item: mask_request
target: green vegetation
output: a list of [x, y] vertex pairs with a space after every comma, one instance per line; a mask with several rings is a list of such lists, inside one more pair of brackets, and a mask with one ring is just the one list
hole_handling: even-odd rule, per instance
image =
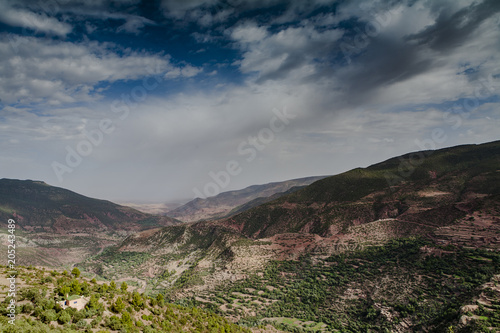
[[[136, 292], [127, 292], [122, 289], [104, 288], [105, 284], [100, 284], [84, 280], [54, 271], [41, 270], [31, 267], [18, 267], [17, 281], [28, 285], [18, 290], [15, 325], [8, 324], [7, 308], [11, 298], [5, 296], [7, 292], [4, 286], [0, 292], [4, 297], [0, 298], [0, 332], [12, 333], [33, 332], [87, 332], [96, 331], [109, 332], [109, 330], [124, 332], [222, 332], [226, 333], [237, 332], [249, 332], [248, 330], [231, 323], [220, 316], [200, 309], [165, 303], [161, 294], [154, 298], [150, 298]], [[87, 303], [82, 311], [59, 305], [61, 289], [70, 288], [71, 292], [81, 291]], [[6, 279], [8, 270], [4, 266], [0, 271], [0, 278]], [[106, 315], [106, 310], [111, 311], [116, 314]], [[46, 281], [47, 277], [54, 278], [52, 282]]]
[[[395, 331], [456, 332], [484, 332], [500, 327], [500, 254], [492, 249], [498, 249], [498, 223], [500, 195], [500, 144], [496, 142], [478, 146], [464, 146], [419, 154], [425, 156], [411, 171], [402, 176], [401, 165], [408, 167], [418, 154], [411, 154], [321, 180], [305, 188], [225, 220], [175, 225], [155, 231], [135, 234], [97, 254], [97, 246], [92, 257], [63, 273], [20, 267], [19, 280], [28, 285], [19, 291], [16, 327], [8, 326], [6, 314], [9, 297], [0, 298], [0, 326], [6, 332], [86, 331], [159, 332], [248, 332], [247, 327], [253, 328], [269, 324], [288, 332], [391, 332]], [[34, 182], [25, 184], [29, 198], [35, 200], [37, 191], [63, 201], [73, 197], [45, 185]], [[76, 300], [84, 296], [87, 303], [83, 310], [65, 309], [58, 302], [68, 297]], [[83, 218], [79, 212], [64, 204], [58, 208], [73, 219]], [[0, 208], [0, 216], [16, 206], [8, 202]], [[70, 240], [61, 238], [60, 247], [73, 247]], [[228, 278], [218, 285], [216, 279], [221, 276]], [[86, 242], [86, 238], [75, 236], [74, 240]], [[28, 251], [30, 247], [19, 247], [19, 252]], [[287, 261], [272, 260], [278, 258], [295, 258]], [[41, 209], [37, 202], [31, 209]], [[51, 225], [46, 221], [39, 226]]]
[[[306, 256], [297, 261], [275, 261], [268, 266], [261, 276], [255, 275], [245, 280], [233, 283], [205, 296], [211, 303], [190, 301], [194, 304], [205, 307], [219, 313], [240, 318], [241, 325], [259, 325], [267, 322], [291, 332], [321, 331], [324, 326], [327, 331], [358, 332], [377, 332], [394, 331], [404, 323], [411, 326], [411, 331], [422, 331], [429, 330], [441, 332], [451, 325], [456, 325], [460, 316], [460, 307], [466, 304], [473, 304], [473, 298], [481, 292], [481, 285], [491, 280], [494, 274], [500, 274], [500, 254], [482, 250], [456, 249], [440, 256], [430, 255], [421, 250], [424, 246], [433, 248], [437, 245], [422, 239], [393, 240], [385, 246], [371, 247], [351, 253], [331, 256], [323, 260]], [[487, 310], [489, 325], [500, 327], [500, 307]], [[474, 257], [486, 258], [490, 260], [478, 260]], [[249, 316], [248, 312], [255, 312], [256, 316]]]
[[76, 266], [72, 271], [71, 273], [77, 278], [79, 278], [81, 273], [79, 269]]
[[[450, 202], [461, 202], [463, 193], [474, 192], [490, 195], [492, 200], [497, 200], [500, 193], [500, 174], [497, 170], [500, 163], [500, 143], [496, 141], [488, 144], [453, 147], [432, 152], [423, 152], [408, 154], [379, 163], [366, 168], [357, 168], [344, 173], [320, 180], [300, 190], [234, 216], [227, 223], [240, 226], [244, 235], [254, 238], [263, 238], [286, 232], [301, 232], [307, 224], [308, 232], [324, 235], [328, 233], [329, 227], [333, 225], [345, 233], [354, 221], [364, 223], [383, 218], [396, 218], [408, 211], [410, 207], [424, 207], [433, 209], [426, 212], [404, 215], [405, 219], [413, 221], [426, 221], [428, 225], [439, 226], [448, 225], [465, 216], [465, 212], [450, 206]], [[449, 196], [421, 196], [416, 193], [425, 188], [446, 192]]]
[[[12, 212], [15, 211], [17, 215], [24, 217], [24, 223], [33, 227], [37, 230], [42, 231], [44, 227], [54, 227], [57, 221], [64, 217], [71, 223], [72, 230], [79, 228], [85, 229], [90, 227], [95, 228], [99, 225], [104, 225], [112, 230], [120, 229], [133, 226], [138, 226], [143, 229], [161, 225], [160, 220], [165, 221], [169, 218], [161, 218], [140, 212], [131, 208], [117, 205], [108, 201], [89, 198], [65, 189], [48, 185], [42, 182], [27, 180], [0, 179], [0, 226], [6, 226], [7, 220], [12, 217]], [[64, 225], [60, 225], [56, 228], [64, 228]]]
[[[141, 287], [145, 288], [144, 293], [148, 295], [155, 295], [160, 292], [172, 293], [185, 288], [203, 284], [203, 277], [209, 273], [198, 269], [198, 263], [205, 258], [215, 259], [222, 263], [232, 259], [233, 254], [228, 247], [228, 240], [243, 238], [224, 227], [201, 223], [193, 227], [189, 225], [182, 225], [170, 226], [162, 229], [152, 236], [154, 239], [150, 241], [139, 237], [130, 237], [124, 240], [120, 247], [108, 247], [100, 254], [89, 259], [85, 262], [79, 264], [80, 269], [97, 274], [101, 278], [108, 280], [114, 279], [118, 280], [125, 279], [129, 283], [128, 278], [132, 277], [141, 280]], [[158, 273], [152, 278], [144, 277], [149, 275], [144, 273], [154, 267]], [[161, 250], [163, 246], [172, 248], [172, 244], [176, 245], [170, 252]], [[156, 246], [144, 249], [144, 243], [154, 244]], [[137, 245], [143, 252], [133, 251]], [[262, 246], [263, 242], [248, 241]], [[128, 251], [120, 250], [124, 248], [130, 249]], [[171, 269], [174, 262], [175, 269]], [[133, 271], [134, 276], [130, 276]]]

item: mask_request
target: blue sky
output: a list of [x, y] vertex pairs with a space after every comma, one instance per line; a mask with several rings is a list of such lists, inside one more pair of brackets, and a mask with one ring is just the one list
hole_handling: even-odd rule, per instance
[[348, 1], [320, 0], [298, 1], [271, 0], [107, 1], [88, 0], [2, 1], [0, 10], [0, 177], [41, 180], [90, 196], [119, 201], [159, 202], [181, 198], [188, 199], [252, 185], [308, 176], [334, 174], [411, 151], [498, 140], [500, 124], [499, 90], [500, 60], [500, 2], [492, 0]]

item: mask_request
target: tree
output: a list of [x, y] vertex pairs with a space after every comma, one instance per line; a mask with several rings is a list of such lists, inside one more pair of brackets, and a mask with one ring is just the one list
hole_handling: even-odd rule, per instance
[[81, 286], [78, 280], [74, 279], [73, 280], [71, 284], [71, 292], [75, 294], [80, 295], [82, 292]]
[[128, 312], [124, 312], [122, 315], [122, 323], [127, 326], [130, 326], [132, 324], [132, 320], [130, 314]]
[[104, 293], [108, 290], [109, 286], [105, 283], [103, 284], [99, 287], [99, 290]]
[[47, 310], [42, 313], [41, 316], [41, 321], [44, 323], [51, 323], [49, 322], [54, 321], [57, 319], [57, 315], [55, 311], [56, 310], [50, 309], [52, 310]]
[[34, 308], [33, 304], [31, 303], [27, 303], [22, 306], [22, 312], [24, 313], [31, 314], [33, 312]]
[[79, 269], [76, 266], [71, 272], [71, 274], [75, 276], [77, 278], [79, 277], [81, 273]]
[[106, 318], [105, 325], [113, 330], [119, 330], [122, 328], [122, 324], [120, 318], [117, 318], [119, 317], [113, 315], [112, 317]]
[[121, 297], [118, 297], [113, 305], [112, 304], [111, 310], [116, 313], [120, 313], [125, 307], [125, 305], [122, 300]]
[[156, 298], [156, 299], [158, 303], [161, 307], [164, 305], [164, 297], [163, 295], [159, 293]]
[[97, 313], [97, 314], [101, 314], [103, 312], [104, 308], [103, 304], [99, 302], [99, 296], [96, 294], [92, 294], [89, 301], [86, 305], [85, 308], [87, 309], [87, 313], [93, 315]]
[[114, 280], [113, 279], [110, 283], [110, 286], [109, 286], [111, 290], [115, 290], [116, 288], [116, 284]]
[[132, 301], [131, 303], [138, 312], [138, 308], [139, 309], [144, 307], [144, 301], [141, 295], [136, 291], [135, 290], [132, 296]]
[[88, 296], [90, 293], [89, 286], [87, 282], [85, 280], [81, 285], [81, 290], [83, 291], [81, 291], [84, 296]]
[[63, 296], [65, 296], [69, 294], [71, 290], [72, 289], [68, 286], [62, 286], [59, 290], [59, 294]]
[[126, 282], [122, 282], [121, 287], [121, 291], [126, 292], [128, 288], [128, 286]]
[[71, 319], [71, 315], [67, 312], [64, 310], [62, 311], [61, 311], [59, 315], [58, 322], [63, 325], [64, 324], [68, 323]]

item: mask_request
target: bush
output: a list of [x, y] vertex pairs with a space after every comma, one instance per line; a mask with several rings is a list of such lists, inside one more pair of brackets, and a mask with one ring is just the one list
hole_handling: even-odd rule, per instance
[[121, 298], [122, 297], [118, 297], [115, 303], [111, 306], [111, 310], [116, 313], [120, 313], [125, 307], [125, 305]]
[[82, 310], [83, 311], [77, 311], [73, 314], [72, 318], [73, 316], [73, 322], [76, 323], [82, 319], [84, 319], [86, 317], [86, 313]]
[[121, 320], [124, 325], [128, 326], [132, 324], [132, 319], [129, 313], [128, 312], [124, 312], [122, 315], [122, 319]]
[[71, 318], [71, 316], [67, 311], [63, 310], [59, 315], [59, 318], [57, 319], [60, 324], [62, 324], [62, 325], [67, 323], [70, 322]]
[[83, 319], [79, 320], [76, 324], [76, 325], [79, 329], [83, 329], [87, 327], [88, 326], [87, 322]]
[[122, 323], [120, 319], [116, 316], [114, 315], [106, 319], [105, 324], [106, 327], [108, 327], [113, 330], [120, 330], [122, 327]]
[[72, 270], [71, 274], [75, 276], [76, 278], [80, 278], [79, 277], [81, 273], [80, 270], [76, 267]]
[[55, 311], [55, 310], [50, 309], [52, 310], [47, 310], [42, 313], [41, 316], [41, 321], [45, 323], [51, 323], [49, 322], [54, 321], [57, 319], [57, 315]]
[[27, 303], [22, 306], [22, 312], [27, 314], [31, 314], [33, 312], [34, 308], [34, 307], [32, 303]]

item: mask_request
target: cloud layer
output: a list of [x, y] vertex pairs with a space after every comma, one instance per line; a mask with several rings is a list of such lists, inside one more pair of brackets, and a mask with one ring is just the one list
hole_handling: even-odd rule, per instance
[[[2, 177], [39, 179], [97, 197], [118, 200], [157, 201], [178, 198], [193, 198], [195, 189], [202, 190], [231, 161], [236, 161], [242, 170], [223, 190], [242, 188], [248, 185], [314, 175], [334, 174], [358, 166], [365, 166], [402, 153], [422, 149], [419, 144], [439, 131], [445, 139], [433, 142], [437, 147], [497, 140], [500, 121], [499, 91], [500, 59], [500, 6], [497, 1], [381, 1], [343, 2], [320, 0], [307, 2], [272, 0], [247, 1], [229, 0], [160, 1], [157, 5], [139, 1], [55, 1], [49, 7], [27, 1], [6, 2], [1, 9], [0, 21], [9, 28], [0, 35], [0, 140]], [[78, 153], [82, 160], [72, 166], [67, 160], [69, 150]], [[53, 169], [54, 162], [66, 167], [59, 175]]]

